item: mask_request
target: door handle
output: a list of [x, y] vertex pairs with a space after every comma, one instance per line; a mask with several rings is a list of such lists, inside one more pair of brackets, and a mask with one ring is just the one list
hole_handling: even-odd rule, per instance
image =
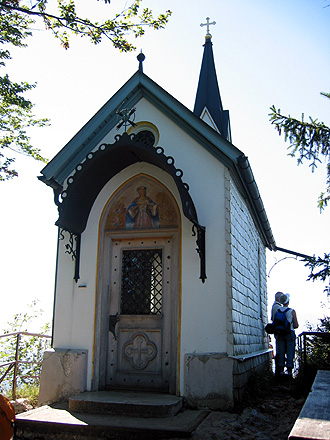
[[115, 340], [117, 340], [116, 331], [116, 325], [120, 320], [120, 316], [119, 318], [118, 313], [114, 314], [116, 315], [109, 315], [109, 330], [113, 335]]

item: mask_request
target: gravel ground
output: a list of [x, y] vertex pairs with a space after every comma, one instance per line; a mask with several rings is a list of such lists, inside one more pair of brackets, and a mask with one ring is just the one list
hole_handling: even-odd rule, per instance
[[296, 387], [293, 379], [292, 381], [284, 383], [274, 384], [272, 391], [263, 396], [246, 402], [233, 413], [212, 411], [209, 415], [199, 426], [194, 432], [192, 436], [192, 440], [287, 440], [290, 432], [300, 412], [306, 398], [297, 395]]
[[[212, 411], [193, 433], [191, 439], [194, 440], [287, 440], [290, 432], [301, 410], [305, 400], [298, 392], [294, 378], [293, 380], [280, 383], [273, 382], [265, 386], [259, 383], [252, 386], [245, 401], [237, 408], [231, 412], [226, 412]], [[17, 405], [23, 407], [26, 403], [22, 398], [22, 402], [17, 402]], [[258, 397], [256, 396], [255, 389], [259, 389]], [[171, 440], [181, 440], [172, 438]]]

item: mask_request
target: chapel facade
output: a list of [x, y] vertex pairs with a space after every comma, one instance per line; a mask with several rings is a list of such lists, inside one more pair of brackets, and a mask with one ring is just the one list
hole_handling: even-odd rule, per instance
[[184, 397], [190, 406], [229, 410], [241, 394], [250, 372], [270, 362], [270, 352], [265, 327], [267, 318], [266, 248], [275, 249], [276, 245], [248, 159], [243, 152], [232, 144], [229, 113], [222, 105], [214, 62], [211, 35], [207, 32], [194, 110], [190, 111], [143, 72], [143, 54], [138, 54], [139, 70], [126, 82], [42, 171], [39, 178], [53, 189], [59, 214], [56, 224], [59, 230], [54, 305], [52, 349], [44, 354], [39, 403], [50, 403], [86, 390], [117, 390], [156, 391]]

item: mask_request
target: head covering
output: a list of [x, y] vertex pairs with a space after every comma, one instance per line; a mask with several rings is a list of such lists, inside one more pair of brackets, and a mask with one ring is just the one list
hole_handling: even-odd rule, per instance
[[289, 303], [290, 299], [290, 295], [288, 294], [282, 294], [280, 300], [280, 301], [283, 305], [287, 305], [285, 304]]
[[275, 301], [281, 302], [280, 301], [280, 299], [283, 294], [282, 292], [277, 292], [275, 295]]

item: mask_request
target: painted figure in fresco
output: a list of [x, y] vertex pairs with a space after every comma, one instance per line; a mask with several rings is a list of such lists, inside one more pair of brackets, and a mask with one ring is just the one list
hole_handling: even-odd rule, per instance
[[147, 188], [144, 186], [140, 186], [136, 189], [139, 195], [130, 205], [127, 210], [126, 219], [126, 229], [146, 229], [159, 228], [159, 218], [158, 207], [156, 203], [151, 200], [151, 198], [146, 195]]

